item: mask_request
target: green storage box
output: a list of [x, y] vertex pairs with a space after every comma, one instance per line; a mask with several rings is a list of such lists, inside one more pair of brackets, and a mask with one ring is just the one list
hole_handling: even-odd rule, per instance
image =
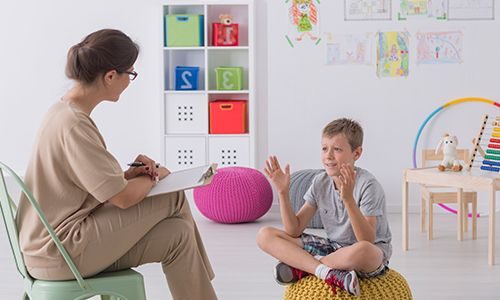
[[165, 46], [170, 47], [175, 47], [204, 46], [204, 16], [195, 14], [173, 14], [171, 15], [166, 15], [164, 23], [165, 27], [164, 29], [165, 33]]
[[215, 68], [216, 76], [216, 90], [242, 90], [243, 84], [243, 67], [232, 67], [223, 66]]

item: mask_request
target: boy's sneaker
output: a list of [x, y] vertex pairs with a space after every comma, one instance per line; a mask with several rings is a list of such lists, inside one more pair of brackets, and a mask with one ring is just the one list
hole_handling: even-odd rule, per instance
[[331, 269], [329, 272], [325, 280], [326, 283], [330, 285], [333, 291], [335, 291], [335, 286], [345, 290], [352, 295], [359, 296], [361, 291], [360, 290], [359, 280], [355, 271], [351, 271]]
[[306, 272], [290, 266], [284, 263], [280, 262], [275, 266], [274, 272], [274, 276], [277, 283], [281, 285], [288, 285], [294, 283], [298, 281], [302, 278], [307, 276], [311, 274]]

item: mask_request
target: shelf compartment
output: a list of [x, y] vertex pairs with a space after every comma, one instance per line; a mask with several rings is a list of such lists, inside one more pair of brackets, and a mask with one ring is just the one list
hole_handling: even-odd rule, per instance
[[203, 49], [191, 49], [187, 50], [164, 50], [164, 73], [165, 71], [164, 80], [164, 86], [166, 91], [175, 91], [175, 82], [176, 78], [175, 69], [178, 66], [194, 66], [199, 67], [198, 87], [198, 91], [205, 90], [205, 54]]
[[228, 5], [220, 4], [209, 4], [207, 7], [206, 25], [208, 34], [207, 35], [208, 45], [211, 46], [213, 45], [212, 41], [213, 29], [213, 23], [220, 23], [219, 16], [222, 14], [230, 14], [233, 18], [233, 23], [238, 23], [239, 46], [248, 46], [248, 6], [243, 4], [232, 4]]
[[235, 136], [227, 137], [222, 137], [216, 136], [211, 135], [208, 140], [209, 154], [209, 163], [217, 163], [219, 168], [222, 167], [239, 166], [243, 166], [248, 167], [250, 163], [249, 154], [250, 146], [248, 137], [233, 137]]
[[214, 47], [208, 50], [208, 68], [207, 72], [209, 77], [209, 90], [214, 91], [218, 91], [216, 88], [216, 75], [215, 68], [220, 67], [242, 67], [242, 71], [243, 83], [241, 90], [235, 90], [231, 92], [238, 92], [242, 90], [248, 90], [249, 86], [248, 79], [248, 67], [249, 63], [248, 50], [242, 49], [236, 49], [231, 51], [227, 50], [219, 50]]
[[208, 109], [206, 95], [200, 94], [170, 94], [165, 96], [165, 134], [206, 134], [208, 131]]
[[206, 34], [205, 25], [206, 24], [205, 17], [205, 9], [204, 5], [164, 5], [163, 8], [164, 23], [163, 24], [163, 45], [167, 45], [166, 37], [167, 35], [167, 26], [166, 15], [201, 15], [202, 17], [199, 24], [200, 28], [201, 42], [201, 46], [206, 45], [206, 39], [205, 32]]
[[165, 166], [172, 171], [206, 165], [206, 137], [165, 137]]

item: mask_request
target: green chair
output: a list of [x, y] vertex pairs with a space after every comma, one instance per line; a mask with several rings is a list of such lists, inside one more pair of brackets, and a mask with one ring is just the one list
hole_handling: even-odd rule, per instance
[[[54, 232], [40, 208], [38, 203], [23, 182], [15, 172], [0, 161], [0, 208], [6, 229], [10, 244], [18, 270], [24, 279], [24, 293], [23, 300], [69, 300], [67, 299], [79, 300], [88, 299], [94, 296], [100, 295], [102, 300], [146, 300], [143, 276], [141, 274], [130, 269], [116, 272], [102, 273], [92, 277], [84, 279], [78, 270], [72, 259]], [[17, 208], [7, 190], [4, 176], [4, 172], [11, 177], [17, 183], [32, 205], [35, 209], [40, 219], [77, 280], [55, 281], [37, 280], [31, 277], [26, 269], [19, 244], [18, 233], [15, 220], [15, 216]]]

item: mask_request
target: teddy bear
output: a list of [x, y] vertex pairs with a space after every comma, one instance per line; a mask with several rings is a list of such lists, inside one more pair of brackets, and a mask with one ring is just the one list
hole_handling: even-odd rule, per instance
[[219, 16], [219, 20], [221, 24], [228, 26], [232, 24], [233, 18], [231, 15], [227, 14], [220, 14]]
[[436, 154], [442, 149], [444, 157], [441, 163], [438, 167], [438, 171], [445, 171], [446, 169], [450, 169], [456, 172], [461, 171], [463, 167], [457, 157], [457, 150], [458, 140], [456, 136], [451, 136], [448, 134], [444, 134], [437, 146], [435, 153]]

